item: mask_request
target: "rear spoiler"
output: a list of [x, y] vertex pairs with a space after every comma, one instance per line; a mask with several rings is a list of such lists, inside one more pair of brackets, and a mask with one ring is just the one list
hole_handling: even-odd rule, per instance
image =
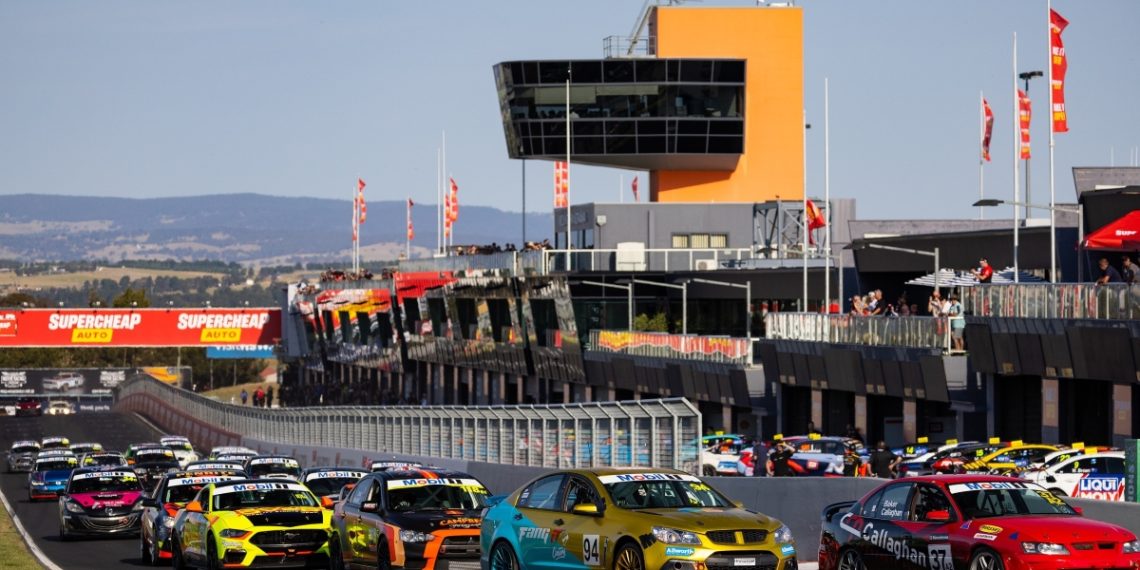
[[831, 504], [825, 507], [821, 513], [821, 518], [824, 522], [828, 523], [832, 522], [832, 517], [838, 513], [848, 511], [857, 501], [846, 501]]

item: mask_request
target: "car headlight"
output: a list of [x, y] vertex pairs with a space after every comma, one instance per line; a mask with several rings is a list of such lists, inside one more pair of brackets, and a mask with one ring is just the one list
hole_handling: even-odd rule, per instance
[[794, 539], [791, 530], [786, 525], [782, 525], [773, 533], [774, 539], [777, 543], [793, 543]]
[[80, 505], [74, 502], [69, 500], [64, 503], [67, 511], [73, 513], [79, 514], [83, 514], [87, 511]]
[[1022, 542], [1023, 552], [1031, 554], [1054, 555], [1070, 555], [1069, 551], [1064, 545], [1055, 543], [1033, 542]]
[[[162, 518], [162, 526], [168, 529], [172, 528], [174, 525], [174, 517], [167, 516]], [[232, 530], [231, 528], [227, 530]]]
[[1128, 542], [1124, 543], [1122, 553], [1140, 553], [1140, 540], [1135, 540]]
[[413, 543], [424, 543], [433, 540], [435, 537], [431, 534], [421, 532], [412, 530], [400, 530], [399, 537], [402, 542]]
[[134, 512], [138, 512], [143, 510], [144, 509], [142, 500], [141, 499], [137, 501], [136, 501], [132, 508], [133, 513]]
[[241, 538], [249, 534], [250, 531], [238, 529], [228, 528], [219, 531], [218, 535], [224, 538]]
[[655, 527], [652, 528], [652, 533], [658, 541], [667, 544], [686, 544], [699, 545], [700, 541], [698, 537], [695, 533], [666, 527]]

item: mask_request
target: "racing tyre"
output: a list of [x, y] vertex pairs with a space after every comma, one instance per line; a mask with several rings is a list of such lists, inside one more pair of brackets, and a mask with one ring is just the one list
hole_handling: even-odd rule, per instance
[[1048, 490], [1056, 496], [1060, 497], [1064, 497], [1067, 496], [1067, 492], [1066, 494], [1062, 489], [1057, 488], [1053, 488]]
[[866, 570], [866, 566], [860, 554], [854, 550], [846, 550], [841, 555], [838, 568], [840, 570]]
[[58, 532], [59, 540], [62, 542], [66, 542], [70, 540], [70, 537], [66, 530], [60, 525]]
[[969, 570], [1005, 570], [1000, 556], [994, 551], [988, 548], [980, 548], [975, 552], [970, 561]]
[[519, 570], [519, 564], [516, 556], [510, 545], [504, 541], [501, 541], [493, 547], [490, 557], [490, 570]]
[[176, 534], [170, 537], [172, 557], [171, 562], [173, 570], [186, 570], [187, 566], [183, 557], [180, 541]]
[[643, 555], [639, 547], [633, 544], [624, 544], [616, 553], [614, 559], [614, 570], [645, 570], [645, 567]]
[[328, 543], [328, 547], [330, 563], [330, 570], [345, 570], [346, 566], [343, 559], [343, 555], [341, 549], [339, 536], [336, 534], [332, 534], [329, 539]]
[[704, 465], [702, 468], [702, 474], [707, 477], [716, 476], [716, 470], [713, 466], [709, 465]]
[[207, 538], [206, 567], [209, 570], [219, 570], [222, 568], [222, 564], [218, 555], [215, 537], [212, 535]]
[[150, 566], [155, 565], [155, 561], [152, 556], [151, 551], [144, 536], [140, 534], [140, 555], [141, 561], [144, 566]]

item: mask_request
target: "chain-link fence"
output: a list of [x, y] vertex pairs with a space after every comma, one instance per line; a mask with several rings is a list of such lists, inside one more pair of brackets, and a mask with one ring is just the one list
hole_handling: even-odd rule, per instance
[[151, 380], [131, 380], [119, 386], [115, 395], [118, 401], [142, 400], [226, 432], [276, 444], [366, 450], [386, 453], [554, 468], [574, 468], [608, 466], [644, 466], [674, 468], [700, 474], [701, 412], [684, 398], [535, 406], [370, 406], [263, 409], [226, 404]]

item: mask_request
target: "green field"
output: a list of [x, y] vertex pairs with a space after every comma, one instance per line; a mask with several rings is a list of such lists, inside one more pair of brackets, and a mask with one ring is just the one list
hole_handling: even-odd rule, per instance
[[29, 569], [37, 569], [42, 568], [31, 554], [21, 536], [17, 531], [7, 510], [0, 504], [0, 509], [3, 513], [0, 517], [0, 553], [4, 553], [0, 558], [0, 568]]

